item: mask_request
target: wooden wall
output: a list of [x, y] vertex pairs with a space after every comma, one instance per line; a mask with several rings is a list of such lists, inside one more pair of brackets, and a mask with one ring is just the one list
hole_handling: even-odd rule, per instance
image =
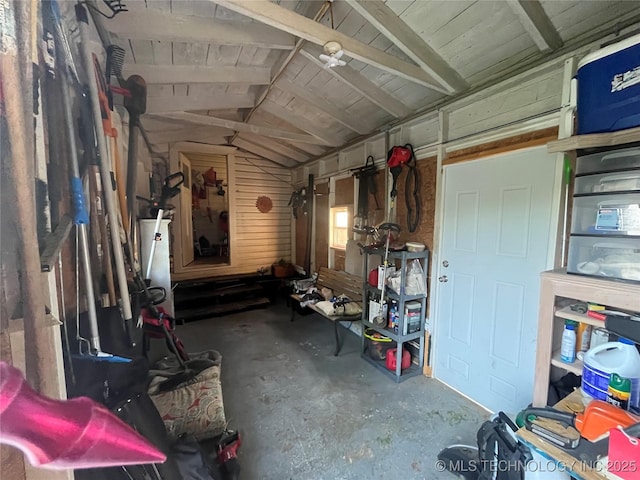
[[[270, 271], [271, 265], [281, 260], [292, 261], [292, 231], [291, 210], [288, 204], [292, 192], [290, 171], [267, 160], [228, 148], [187, 143], [179, 143], [172, 146], [171, 157], [171, 168], [176, 168], [178, 153], [182, 152], [199, 165], [201, 155], [217, 156], [229, 154], [226, 190], [229, 204], [230, 224], [230, 264], [217, 265], [197, 264], [172, 272], [173, 281], [231, 275], [253, 273], [262, 269]], [[269, 197], [272, 202], [272, 209], [266, 213], [260, 212], [255, 205], [259, 196]], [[180, 222], [178, 208], [172, 224], [174, 256], [178, 248], [176, 229]], [[224, 168], [221, 164], [216, 170], [220, 169], [222, 174]], [[178, 198], [174, 203], [180, 203]], [[225, 148], [229, 151], [221, 151]]]
[[[236, 237], [231, 239], [231, 248], [238, 252], [237, 262], [231, 267], [239, 273], [255, 271], [262, 267], [267, 267], [281, 259], [291, 261], [292, 250], [291, 245], [291, 211], [287, 204], [291, 195], [290, 172], [286, 169], [266, 160], [235, 155], [235, 191], [231, 193], [235, 208], [231, 221], [236, 221]], [[268, 196], [273, 204], [272, 210], [267, 213], [262, 213], [255, 207], [258, 196]]]
[[346, 178], [338, 179], [335, 183], [335, 195], [334, 206], [354, 205], [354, 177], [348, 177]]
[[437, 161], [435, 156], [418, 160], [416, 166], [420, 183], [419, 191], [420, 199], [420, 216], [418, 225], [415, 232], [409, 232], [407, 220], [407, 206], [405, 201], [406, 181], [408, 173], [408, 169], [404, 168], [398, 182], [398, 195], [396, 201], [396, 221], [401, 227], [401, 239], [404, 241], [411, 241], [424, 243], [429, 250], [433, 250], [436, 186]]
[[315, 213], [316, 217], [315, 222], [315, 270], [318, 271], [322, 267], [328, 267], [329, 241], [328, 243], [330, 214], [329, 201], [329, 182], [316, 185], [315, 206]]
[[291, 218], [295, 227], [295, 241], [296, 245], [295, 264], [304, 267], [305, 264], [307, 239], [307, 224], [308, 218], [306, 214], [305, 216], [299, 208], [295, 220], [292, 215]]

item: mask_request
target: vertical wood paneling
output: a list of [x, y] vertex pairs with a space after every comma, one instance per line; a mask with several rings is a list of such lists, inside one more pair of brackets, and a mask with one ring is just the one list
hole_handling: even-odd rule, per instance
[[307, 216], [303, 215], [299, 212], [297, 219], [294, 220], [295, 224], [295, 236], [296, 248], [295, 263], [298, 265], [305, 265], [305, 258], [307, 227]]
[[[231, 240], [232, 248], [240, 252], [236, 267], [242, 271], [255, 271], [262, 267], [267, 267], [281, 259], [291, 261], [292, 252], [291, 245], [291, 209], [287, 206], [291, 193], [291, 175], [289, 171], [263, 159], [242, 157], [238, 155], [235, 159], [235, 190], [229, 194], [235, 196], [235, 211], [231, 220], [236, 224], [236, 238]], [[267, 213], [261, 213], [256, 207], [256, 202], [259, 196], [267, 196], [272, 200], [273, 208]]]
[[316, 231], [315, 238], [315, 270], [318, 271], [322, 267], [328, 267], [328, 253], [329, 245], [328, 241], [329, 231], [329, 219], [330, 215], [329, 202], [329, 183], [316, 185], [315, 208], [315, 227]]
[[354, 201], [354, 177], [347, 177], [347, 178], [336, 180], [335, 204], [336, 206], [349, 205], [353, 205]]
[[[420, 179], [420, 207], [421, 211], [418, 226], [415, 232], [409, 232], [407, 225], [407, 208], [404, 200], [405, 196], [405, 184], [404, 180], [407, 172], [403, 172], [398, 187], [398, 195], [396, 205], [397, 218], [396, 222], [401, 226], [401, 240], [405, 242], [410, 241], [424, 243], [431, 252], [433, 252], [434, 240], [435, 207], [436, 191], [437, 163], [436, 156], [417, 161], [417, 168]], [[429, 265], [428, 278], [431, 279], [432, 263], [430, 260]], [[427, 319], [429, 314], [429, 302], [427, 302]]]

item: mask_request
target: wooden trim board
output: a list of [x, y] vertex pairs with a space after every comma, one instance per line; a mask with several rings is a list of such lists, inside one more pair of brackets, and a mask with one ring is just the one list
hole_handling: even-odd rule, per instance
[[640, 141], [640, 127], [635, 128], [627, 129], [614, 132], [598, 133], [592, 134], [578, 135], [564, 139], [552, 141], [547, 144], [548, 153], [556, 153], [579, 149], [600, 147], [615, 146]]
[[447, 158], [442, 161], [443, 165], [451, 165], [457, 163], [474, 160], [484, 157], [490, 156], [509, 151], [549, 144], [550, 139], [556, 139], [558, 134], [558, 127], [556, 126], [528, 133], [517, 135], [503, 139], [447, 153]]

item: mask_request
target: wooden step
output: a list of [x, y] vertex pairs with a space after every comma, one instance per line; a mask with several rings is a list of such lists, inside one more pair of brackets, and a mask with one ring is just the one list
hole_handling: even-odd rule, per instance
[[223, 287], [213, 286], [208, 289], [202, 289], [186, 290], [179, 292], [174, 292], [174, 301], [177, 308], [183, 305], [198, 303], [205, 301], [208, 303], [220, 303], [232, 297], [237, 296], [263, 295], [264, 290], [260, 285], [250, 284], [242, 284], [238, 285], [232, 285]]
[[247, 310], [264, 307], [268, 306], [271, 302], [266, 297], [255, 297], [240, 301], [225, 303], [180, 310], [176, 315], [176, 320], [186, 322], [196, 320], [215, 317]]

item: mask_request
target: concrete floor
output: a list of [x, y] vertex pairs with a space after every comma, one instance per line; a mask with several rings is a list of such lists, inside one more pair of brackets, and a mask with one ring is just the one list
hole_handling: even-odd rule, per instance
[[283, 305], [274, 305], [264, 310], [256, 310], [208, 320], [197, 321], [178, 327], [178, 333], [189, 351], [216, 349], [222, 353], [222, 382], [226, 415], [232, 429], [239, 429], [244, 439], [239, 456], [242, 480], [299, 480], [378, 479], [454, 479], [453, 474], [436, 472], [436, 453], [451, 443], [474, 443], [477, 428], [488, 415], [485, 411], [437, 381], [417, 376], [398, 385], [359, 357], [359, 337], [342, 329], [345, 340], [340, 357], [333, 357], [333, 327], [329, 321], [316, 315], [297, 316], [296, 322], [289, 322], [289, 309]]

